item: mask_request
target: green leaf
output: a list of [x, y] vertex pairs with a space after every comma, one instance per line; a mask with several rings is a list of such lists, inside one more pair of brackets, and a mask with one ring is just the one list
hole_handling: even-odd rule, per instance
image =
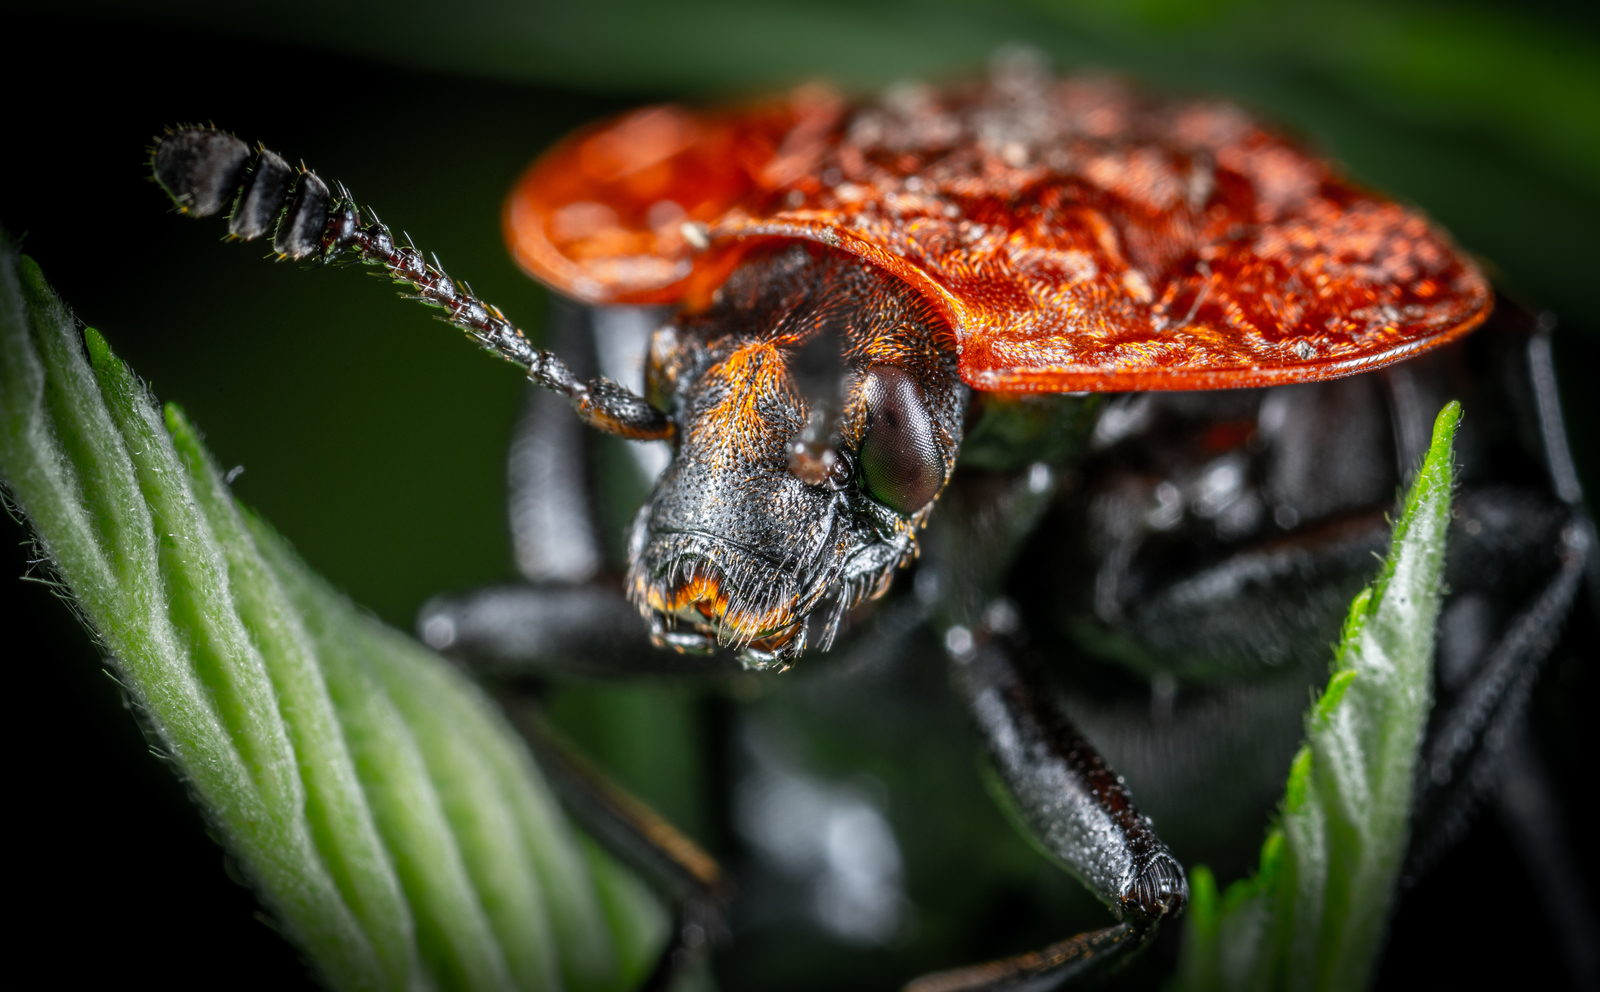
[[1177, 992], [1225, 989], [1359, 990], [1366, 987], [1381, 948], [1405, 848], [1415, 769], [1430, 702], [1431, 672], [1453, 478], [1452, 437], [1460, 416], [1459, 404], [1451, 402], [1438, 415], [1429, 452], [1408, 494], [1378, 579], [1354, 599], [1335, 656], [1329, 685], [1307, 714], [1307, 742], [1291, 763], [1279, 825], [1268, 835], [1255, 876], [1232, 884], [1219, 900], [1211, 873], [1199, 867], [1192, 874], [1194, 898], [1186, 923], [1184, 951], [1172, 987]]
[[364, 614], [315, 576], [265, 523], [238, 507], [196, 431], [176, 406], [159, 411], [144, 386], [93, 329], [82, 332], [33, 264], [0, 231], [0, 482], [27, 519], [59, 580], [109, 656], [155, 746], [169, 757], [214, 831], [237, 860], [281, 929], [333, 989], [619, 989], [635, 985], [666, 940], [667, 914], [635, 879], [568, 825], [526, 748], [493, 705], [455, 669], [422, 646]]

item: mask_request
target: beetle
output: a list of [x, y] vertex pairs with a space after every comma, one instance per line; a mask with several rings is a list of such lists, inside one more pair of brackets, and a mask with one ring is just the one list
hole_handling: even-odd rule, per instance
[[[1312, 472], [1284, 480], [1297, 426], [1324, 432], [1338, 414], [1297, 412], [1296, 397], [1324, 397], [1359, 423], [1388, 403], [1393, 462], [1412, 457], [1419, 402], [1462, 383], [1446, 357], [1389, 377], [1386, 390], [1282, 391], [1387, 366], [1458, 340], [1487, 319], [1494, 300], [1483, 274], [1418, 214], [1347, 183], [1328, 165], [1226, 103], [1153, 99], [1111, 79], [1053, 79], [1023, 59], [986, 84], [943, 91], [905, 86], [858, 108], [814, 87], [769, 104], [703, 114], [651, 107], [576, 135], [537, 162], [511, 194], [506, 227], [515, 256], [535, 276], [589, 305], [672, 304], [676, 310], [650, 337], [645, 391], [578, 374], [553, 352], [534, 348], [507, 319], [312, 174], [214, 129], [180, 129], [157, 144], [154, 173], [184, 211], [200, 217], [230, 208], [230, 233], [246, 240], [272, 233], [280, 257], [326, 261], [348, 254], [379, 265], [605, 433], [672, 443], [672, 458], [630, 528], [627, 597], [647, 621], [653, 656], [582, 644], [550, 653], [593, 665], [687, 671], [789, 668], [808, 646], [902, 630], [869, 610], [919, 555], [915, 617], [935, 626], [1000, 777], [1031, 828], [1112, 911], [1117, 923], [1035, 954], [923, 980], [919, 988], [1047, 987], [1117, 963], [1184, 908], [1185, 875], [1115, 773], [1068, 719], [1028, 645], [1037, 618], [1067, 612], [1070, 635], [1164, 679], [1198, 679], [1228, 655], [1263, 669], [1319, 628], [1374, 535], [1373, 521], [1331, 519], [1372, 506], [1391, 475], [1359, 479], [1319, 504]], [[1511, 643], [1522, 627], [1554, 630], [1576, 593], [1589, 541], [1573, 495], [1562, 492], [1559, 418], [1547, 384], [1531, 401], [1554, 483], [1498, 517], [1543, 516], [1525, 543], [1550, 549], [1533, 605], [1509, 615], [1500, 644], [1464, 692], [1459, 728], [1430, 753], [1429, 779], [1444, 787], [1472, 764], [1480, 736], [1518, 707], [1508, 672], [1534, 671], [1541, 651]], [[1300, 568], [1302, 629], [1241, 638], [1239, 624], [1182, 656], [1217, 587], [1240, 609]], [[1051, 543], [1086, 567], [1055, 570], [1067, 582], [1016, 587], [1019, 574], [1046, 572], [1023, 544], [1057, 508], [1082, 524]], [[575, 636], [616, 615], [614, 597], [575, 585], [557, 598], [541, 589], [527, 615], [582, 615]], [[454, 643], [471, 610], [446, 604], [422, 623], [431, 642]], [[1115, 464], [1132, 440], [1157, 455], [1153, 423], [1171, 444], [1152, 472]], [[1298, 539], [1276, 559], [1259, 547], [1269, 525]], [[1150, 390], [1248, 390], [1166, 402]], [[1068, 480], [1073, 467], [1100, 460], [1095, 486]], [[1537, 388], [1540, 337], [1522, 345]], [[1189, 524], [1185, 540], [1152, 539]]]

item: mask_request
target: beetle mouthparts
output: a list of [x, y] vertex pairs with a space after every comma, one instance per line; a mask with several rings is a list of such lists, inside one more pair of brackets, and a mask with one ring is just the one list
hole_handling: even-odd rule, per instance
[[[719, 647], [735, 647], [747, 669], [786, 669], [805, 647], [805, 618], [793, 595], [771, 592], [787, 586], [758, 565], [733, 560], [724, 565], [702, 557], [681, 555], [671, 558], [672, 564], [650, 576], [636, 573], [630, 581], [631, 597], [650, 621], [652, 641], [657, 647], [692, 654], [707, 654]], [[743, 595], [742, 590], [766, 592]]]

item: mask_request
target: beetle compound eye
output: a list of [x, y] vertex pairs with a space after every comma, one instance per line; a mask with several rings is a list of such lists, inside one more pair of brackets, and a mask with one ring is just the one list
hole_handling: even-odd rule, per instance
[[860, 450], [861, 467], [868, 493], [892, 509], [907, 516], [916, 513], [933, 500], [945, 480], [945, 462], [935, 439], [935, 424], [914, 379], [902, 369], [878, 365], [869, 370], [866, 391], [869, 421]]

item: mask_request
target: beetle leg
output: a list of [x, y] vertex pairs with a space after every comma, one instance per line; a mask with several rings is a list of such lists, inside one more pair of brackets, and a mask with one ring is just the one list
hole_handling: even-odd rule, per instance
[[1600, 986], [1600, 924], [1583, 881], [1584, 877], [1564, 820], [1562, 806], [1524, 719], [1510, 735], [1503, 756], [1503, 783], [1496, 801], [1498, 816], [1530, 876], [1544, 910], [1545, 920], [1557, 939], [1575, 989], [1594, 989]]
[[525, 699], [502, 700], [508, 716], [530, 746], [565, 808], [598, 842], [640, 874], [673, 906], [674, 927], [653, 971], [638, 992], [664, 992], [685, 969], [702, 958], [712, 945], [728, 936], [721, 909], [733, 895], [733, 885], [711, 856], [650, 808], [610, 780], [549, 728], [537, 705]]
[[1123, 783], [1059, 709], [1041, 676], [1019, 663], [1007, 638], [1017, 618], [997, 596], [1017, 548], [1024, 542], [1055, 493], [1060, 474], [1043, 462], [1014, 473], [975, 473], [953, 480], [927, 533], [916, 592], [930, 603], [952, 661], [953, 682], [975, 717], [1003, 790], [1018, 818], [1061, 863], [1110, 908], [1117, 923], [1019, 957], [920, 977], [905, 992], [991, 992], [1051, 989], [1112, 970], [1127, 961], [1154, 937], [1162, 920], [1179, 915], [1189, 897], [1184, 871], [1134, 805]]
[[1526, 352], [1529, 378], [1532, 385], [1541, 443], [1552, 488], [1558, 498], [1573, 508], [1577, 525], [1587, 538], [1588, 548], [1586, 567], [1591, 605], [1600, 613], [1600, 554], [1595, 553], [1597, 538], [1595, 524], [1584, 509], [1583, 493], [1565, 429], [1550, 340], [1555, 324], [1554, 316], [1545, 312], [1536, 319], [1536, 331], [1528, 341]]
[[1532, 602], [1505, 626], [1503, 636], [1476, 660], [1470, 680], [1453, 694], [1454, 701], [1434, 714], [1418, 771], [1413, 814], [1413, 839], [1405, 874], [1410, 880], [1419, 877], [1464, 834], [1479, 803], [1500, 784], [1503, 770], [1499, 755], [1523, 719], [1527, 703], [1543, 663], [1554, 647], [1580, 586], [1591, 550], [1587, 520], [1574, 519], [1564, 528], [1558, 568]]
[[[1600, 556], [1595, 553], [1595, 527], [1583, 509], [1582, 492], [1564, 426], [1550, 341], [1554, 320], [1548, 313], [1537, 317], [1524, 349], [1525, 368], [1551, 491], [1570, 509], [1558, 531], [1555, 572], [1523, 610], [1504, 625], [1499, 641], [1484, 651], [1456, 648], [1467, 657], [1453, 658], [1443, 643], [1439, 660], [1440, 686], [1450, 702], [1434, 713], [1418, 772], [1413, 817], [1413, 837], [1403, 878], [1414, 883], [1465, 833], [1478, 806], [1506, 781], [1508, 763], [1503, 754], [1520, 731], [1529, 697], [1546, 657], [1551, 653], [1587, 572], [1592, 597], [1600, 594]], [[1514, 533], [1498, 534], [1497, 528], [1474, 520], [1483, 535], [1507, 544], [1515, 541]], [[1482, 611], [1485, 607], [1464, 601], [1459, 608]]]
[[1019, 663], [1004, 640], [980, 634], [981, 644], [960, 635], [948, 637], [955, 683], [982, 731], [993, 766], [1018, 815], [1042, 845], [1111, 909], [1118, 922], [1113, 926], [1083, 934], [1040, 951], [992, 963], [925, 976], [908, 985], [906, 992], [997, 992], [1014, 989], [1047, 990], [1117, 968], [1150, 942], [1164, 919], [1180, 914], [1189, 896], [1184, 871], [1136, 807], [1120, 779], [1054, 704], [1044, 680]]
[[652, 675], [701, 676], [743, 671], [737, 657], [727, 651], [706, 655], [681, 654], [652, 647], [647, 626], [619, 589], [598, 583], [579, 585], [529, 585], [488, 587], [457, 596], [437, 596], [424, 605], [417, 622], [421, 638], [480, 676], [508, 682], [547, 678], [622, 678]]
[[[518, 570], [531, 582], [584, 583], [593, 578], [602, 566], [602, 551], [593, 516], [590, 480], [590, 438], [581, 424], [565, 412], [563, 398], [543, 389], [530, 389], [525, 409], [517, 425], [508, 456], [507, 474], [511, 531]], [[565, 355], [576, 375], [586, 375], [593, 369], [588, 338], [588, 309], [552, 296], [545, 335], [553, 349]]]
[[1114, 926], [1081, 934], [1038, 951], [998, 961], [921, 976], [905, 986], [901, 992], [1044, 992], [1077, 980], [1089, 980], [1107, 973], [1125, 961], [1148, 941], [1148, 935], [1140, 935], [1126, 922]]

